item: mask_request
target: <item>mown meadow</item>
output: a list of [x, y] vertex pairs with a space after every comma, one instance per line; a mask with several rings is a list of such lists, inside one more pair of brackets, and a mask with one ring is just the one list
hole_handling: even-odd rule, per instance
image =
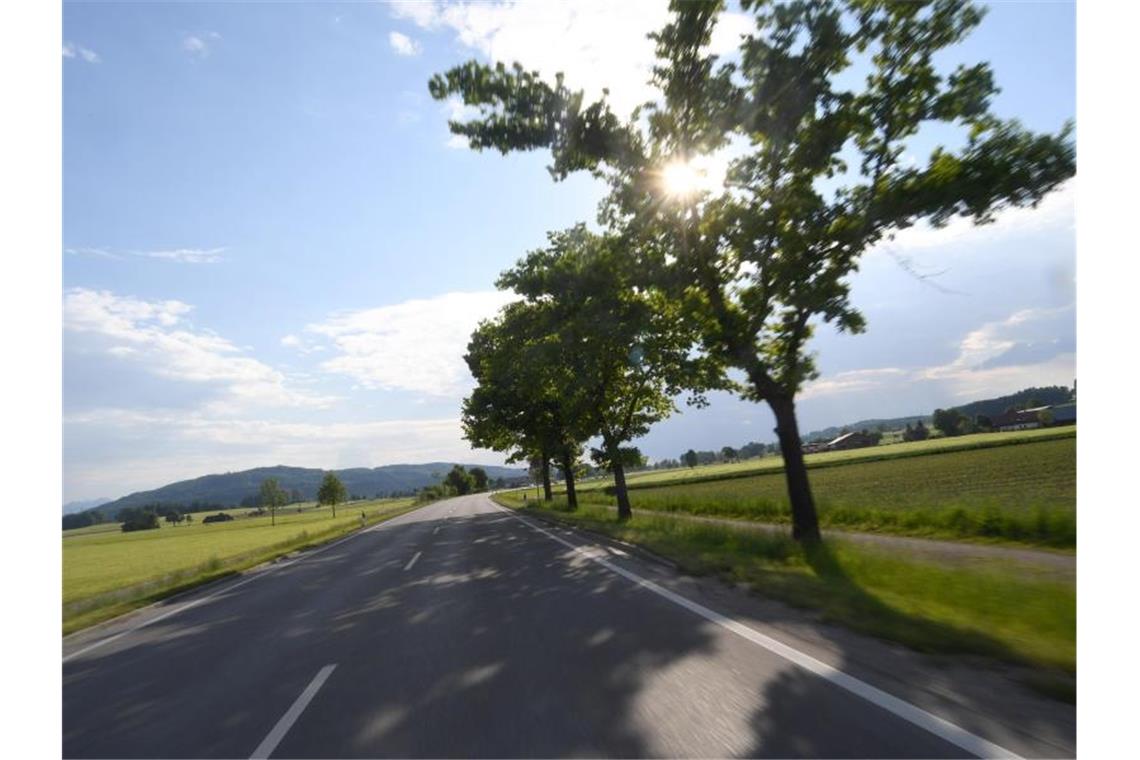
[[413, 509], [412, 499], [388, 499], [342, 505], [333, 519], [331, 509], [307, 506], [279, 508], [274, 526], [269, 515], [250, 517], [248, 509], [228, 510], [235, 520], [204, 525], [201, 521], [208, 513], [194, 514], [194, 522], [173, 527], [164, 522], [160, 529], [123, 533], [114, 525], [100, 525], [63, 532], [63, 626], [65, 634], [198, 584], [228, 575], [294, 550], [333, 539], [360, 527], [361, 512], [366, 514], [366, 524], [372, 524]]
[[[1036, 434], [991, 434], [822, 454], [809, 461], [811, 482], [822, 526], [830, 528], [960, 539], [1006, 541], [1071, 550], [1076, 545], [1076, 444], [1075, 429], [1028, 431]], [[754, 461], [751, 470], [712, 466], [690, 471], [688, 479], [653, 478], [654, 472], [630, 483], [630, 497], [634, 509], [783, 523], [790, 521], [786, 487], [777, 457], [763, 469]], [[581, 503], [614, 505], [602, 482], [578, 492]]]

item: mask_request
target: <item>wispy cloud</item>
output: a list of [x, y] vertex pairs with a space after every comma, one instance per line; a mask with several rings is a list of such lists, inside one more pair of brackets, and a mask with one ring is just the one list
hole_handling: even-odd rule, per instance
[[74, 43], [70, 41], [66, 41], [63, 46], [62, 53], [65, 58], [82, 60], [88, 63], [97, 63], [101, 62], [100, 56], [94, 51], [90, 49]]
[[399, 32], [391, 31], [388, 38], [391, 49], [398, 55], [403, 56], [417, 56], [421, 51], [420, 43], [408, 36]]
[[204, 58], [209, 56], [214, 45], [221, 40], [221, 35], [213, 31], [208, 32], [188, 34], [183, 37], [181, 44], [182, 50], [191, 56], [197, 58]]
[[135, 255], [148, 258], [159, 259], [191, 264], [216, 263], [223, 261], [222, 253], [227, 249], [223, 247], [209, 249], [191, 248], [185, 248], [131, 252]]
[[122, 251], [115, 251], [101, 247], [74, 247], [65, 249], [66, 254], [85, 256], [115, 260], [122, 260], [129, 257], [147, 258], [192, 264], [203, 264], [218, 263], [224, 260], [222, 254], [226, 251], [226, 247], [206, 248], [186, 248]]
[[365, 388], [412, 391], [432, 396], [459, 396], [469, 387], [471, 380], [462, 358], [471, 334], [481, 319], [492, 317], [501, 306], [515, 298], [512, 294], [495, 291], [449, 293], [431, 298], [412, 300], [392, 305], [334, 314], [322, 323], [309, 325], [305, 331], [329, 339], [337, 355], [321, 364], [324, 371], [349, 376]]
[[1050, 230], [1064, 231], [1071, 235], [1075, 227], [1076, 180], [1071, 180], [1043, 198], [1036, 208], [1009, 208], [999, 213], [992, 223], [978, 226], [968, 219], [956, 217], [939, 229], [924, 222], [901, 231], [891, 240], [882, 242], [872, 253], [883, 251], [915, 253], [935, 249], [973, 246], [981, 242], [990, 243], [1003, 238]]
[[864, 369], [842, 372], [808, 383], [797, 397], [800, 401], [823, 396], [859, 392], [877, 388], [911, 374], [902, 368], [889, 367], [885, 368]]
[[1074, 327], [1074, 307], [1070, 305], [1065, 307], [1026, 309], [1017, 311], [1004, 320], [989, 322], [970, 332], [960, 341], [957, 355], [951, 362], [922, 370], [918, 376], [924, 379], [961, 379], [977, 373], [1051, 360], [1058, 355], [1071, 354], [1075, 349], [1073, 337]]
[[872, 394], [881, 397], [900, 397], [926, 387], [932, 397], [949, 397], [966, 400], [1008, 393], [1028, 386], [1070, 383], [1075, 375], [1075, 339], [1074, 306], [1020, 310], [1003, 319], [985, 323], [963, 335], [956, 347], [956, 355], [949, 361], [935, 366], [874, 368], [840, 372], [808, 383], [798, 396], [799, 400]]
[[294, 334], [289, 334], [280, 339], [280, 345], [294, 350], [304, 355], [324, 351], [326, 347], [319, 345], [314, 345], [302, 338]]
[[83, 288], [73, 288], [66, 293], [64, 307], [64, 329], [76, 339], [88, 339], [84, 346], [87, 351], [133, 362], [143, 371], [170, 380], [209, 385], [218, 391], [213, 403], [218, 408], [232, 409], [246, 406], [327, 407], [336, 399], [295, 389], [283, 373], [248, 355], [228, 340], [210, 331], [195, 328], [185, 319], [193, 307], [178, 300], [151, 301]]

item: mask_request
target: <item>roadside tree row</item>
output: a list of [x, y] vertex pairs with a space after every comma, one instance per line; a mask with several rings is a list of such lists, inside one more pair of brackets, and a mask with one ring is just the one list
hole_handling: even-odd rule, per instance
[[[478, 386], [464, 404], [464, 425], [472, 443], [563, 468], [569, 502], [574, 506], [573, 464], [590, 438], [602, 440], [594, 455], [614, 472], [620, 515], [630, 515], [622, 468], [622, 448], [670, 412], [676, 393], [722, 387], [771, 408], [784, 461], [795, 538], [818, 541], [819, 531], [797, 424], [795, 396], [819, 372], [808, 341], [821, 325], [859, 334], [867, 324], [850, 299], [850, 278], [863, 254], [901, 230], [923, 221], [939, 226], [958, 216], [986, 224], [1003, 208], [1033, 205], [1076, 172], [1071, 124], [1054, 134], [1038, 134], [991, 112], [997, 86], [986, 62], [940, 71], [934, 59], [964, 39], [981, 22], [985, 11], [967, 0], [908, 2], [845, 0], [781, 3], [741, 0], [754, 24], [727, 61], [708, 52], [722, 2], [673, 2], [670, 21], [653, 36], [658, 60], [651, 79], [660, 96], [629, 114], [615, 114], [605, 96], [591, 103], [559, 74], [551, 81], [519, 64], [468, 62], [433, 77], [428, 86], [435, 99], [457, 99], [478, 115], [449, 127], [475, 150], [550, 150], [553, 180], [586, 171], [609, 186], [598, 213], [599, 234], [580, 227], [550, 235], [550, 244], [505, 273], [498, 283], [523, 297], [474, 334], [467, 360]], [[934, 147], [922, 161], [904, 155], [953, 132], [952, 147]]]

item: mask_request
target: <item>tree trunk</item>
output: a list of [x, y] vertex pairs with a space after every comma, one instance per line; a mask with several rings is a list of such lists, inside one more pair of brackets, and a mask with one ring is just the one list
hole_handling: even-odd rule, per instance
[[776, 432], [778, 436], [785, 467], [786, 480], [791, 507], [793, 526], [793, 538], [802, 542], [818, 542], [820, 538], [818, 519], [810, 488], [795, 412], [794, 400], [790, 398], [769, 398], [768, 403], [775, 415], [777, 424]]
[[573, 469], [575, 462], [575, 456], [574, 458], [567, 449], [564, 455], [563, 460], [568, 506], [570, 510], [576, 510], [578, 505], [577, 501]]
[[544, 500], [548, 502], [552, 501], [552, 490], [550, 476], [550, 457], [543, 451], [541, 460], [542, 464], [542, 481], [544, 496]]
[[614, 478], [616, 496], [618, 511], [618, 519], [623, 521], [630, 519], [632, 513], [628, 495], [623, 464], [621, 460], [620, 449], [618, 445], [607, 442], [606, 445]]

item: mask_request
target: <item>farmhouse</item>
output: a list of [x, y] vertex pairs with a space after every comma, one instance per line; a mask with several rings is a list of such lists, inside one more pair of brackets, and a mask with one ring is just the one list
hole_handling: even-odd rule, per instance
[[1016, 410], [995, 416], [992, 420], [993, 430], [1000, 432], [1004, 432], [1039, 428], [1043, 426], [1050, 426], [1072, 424], [1076, 424], [1076, 403], [1072, 402], [1053, 406], [1043, 406], [1022, 410]]
[[1076, 402], [1071, 403], [1056, 405], [1049, 410], [1052, 416], [1052, 424], [1057, 425], [1076, 424]]
[[876, 445], [875, 439], [868, 435], [858, 432], [852, 432], [841, 435], [828, 443], [824, 448], [829, 451], [833, 451], [853, 449]]

